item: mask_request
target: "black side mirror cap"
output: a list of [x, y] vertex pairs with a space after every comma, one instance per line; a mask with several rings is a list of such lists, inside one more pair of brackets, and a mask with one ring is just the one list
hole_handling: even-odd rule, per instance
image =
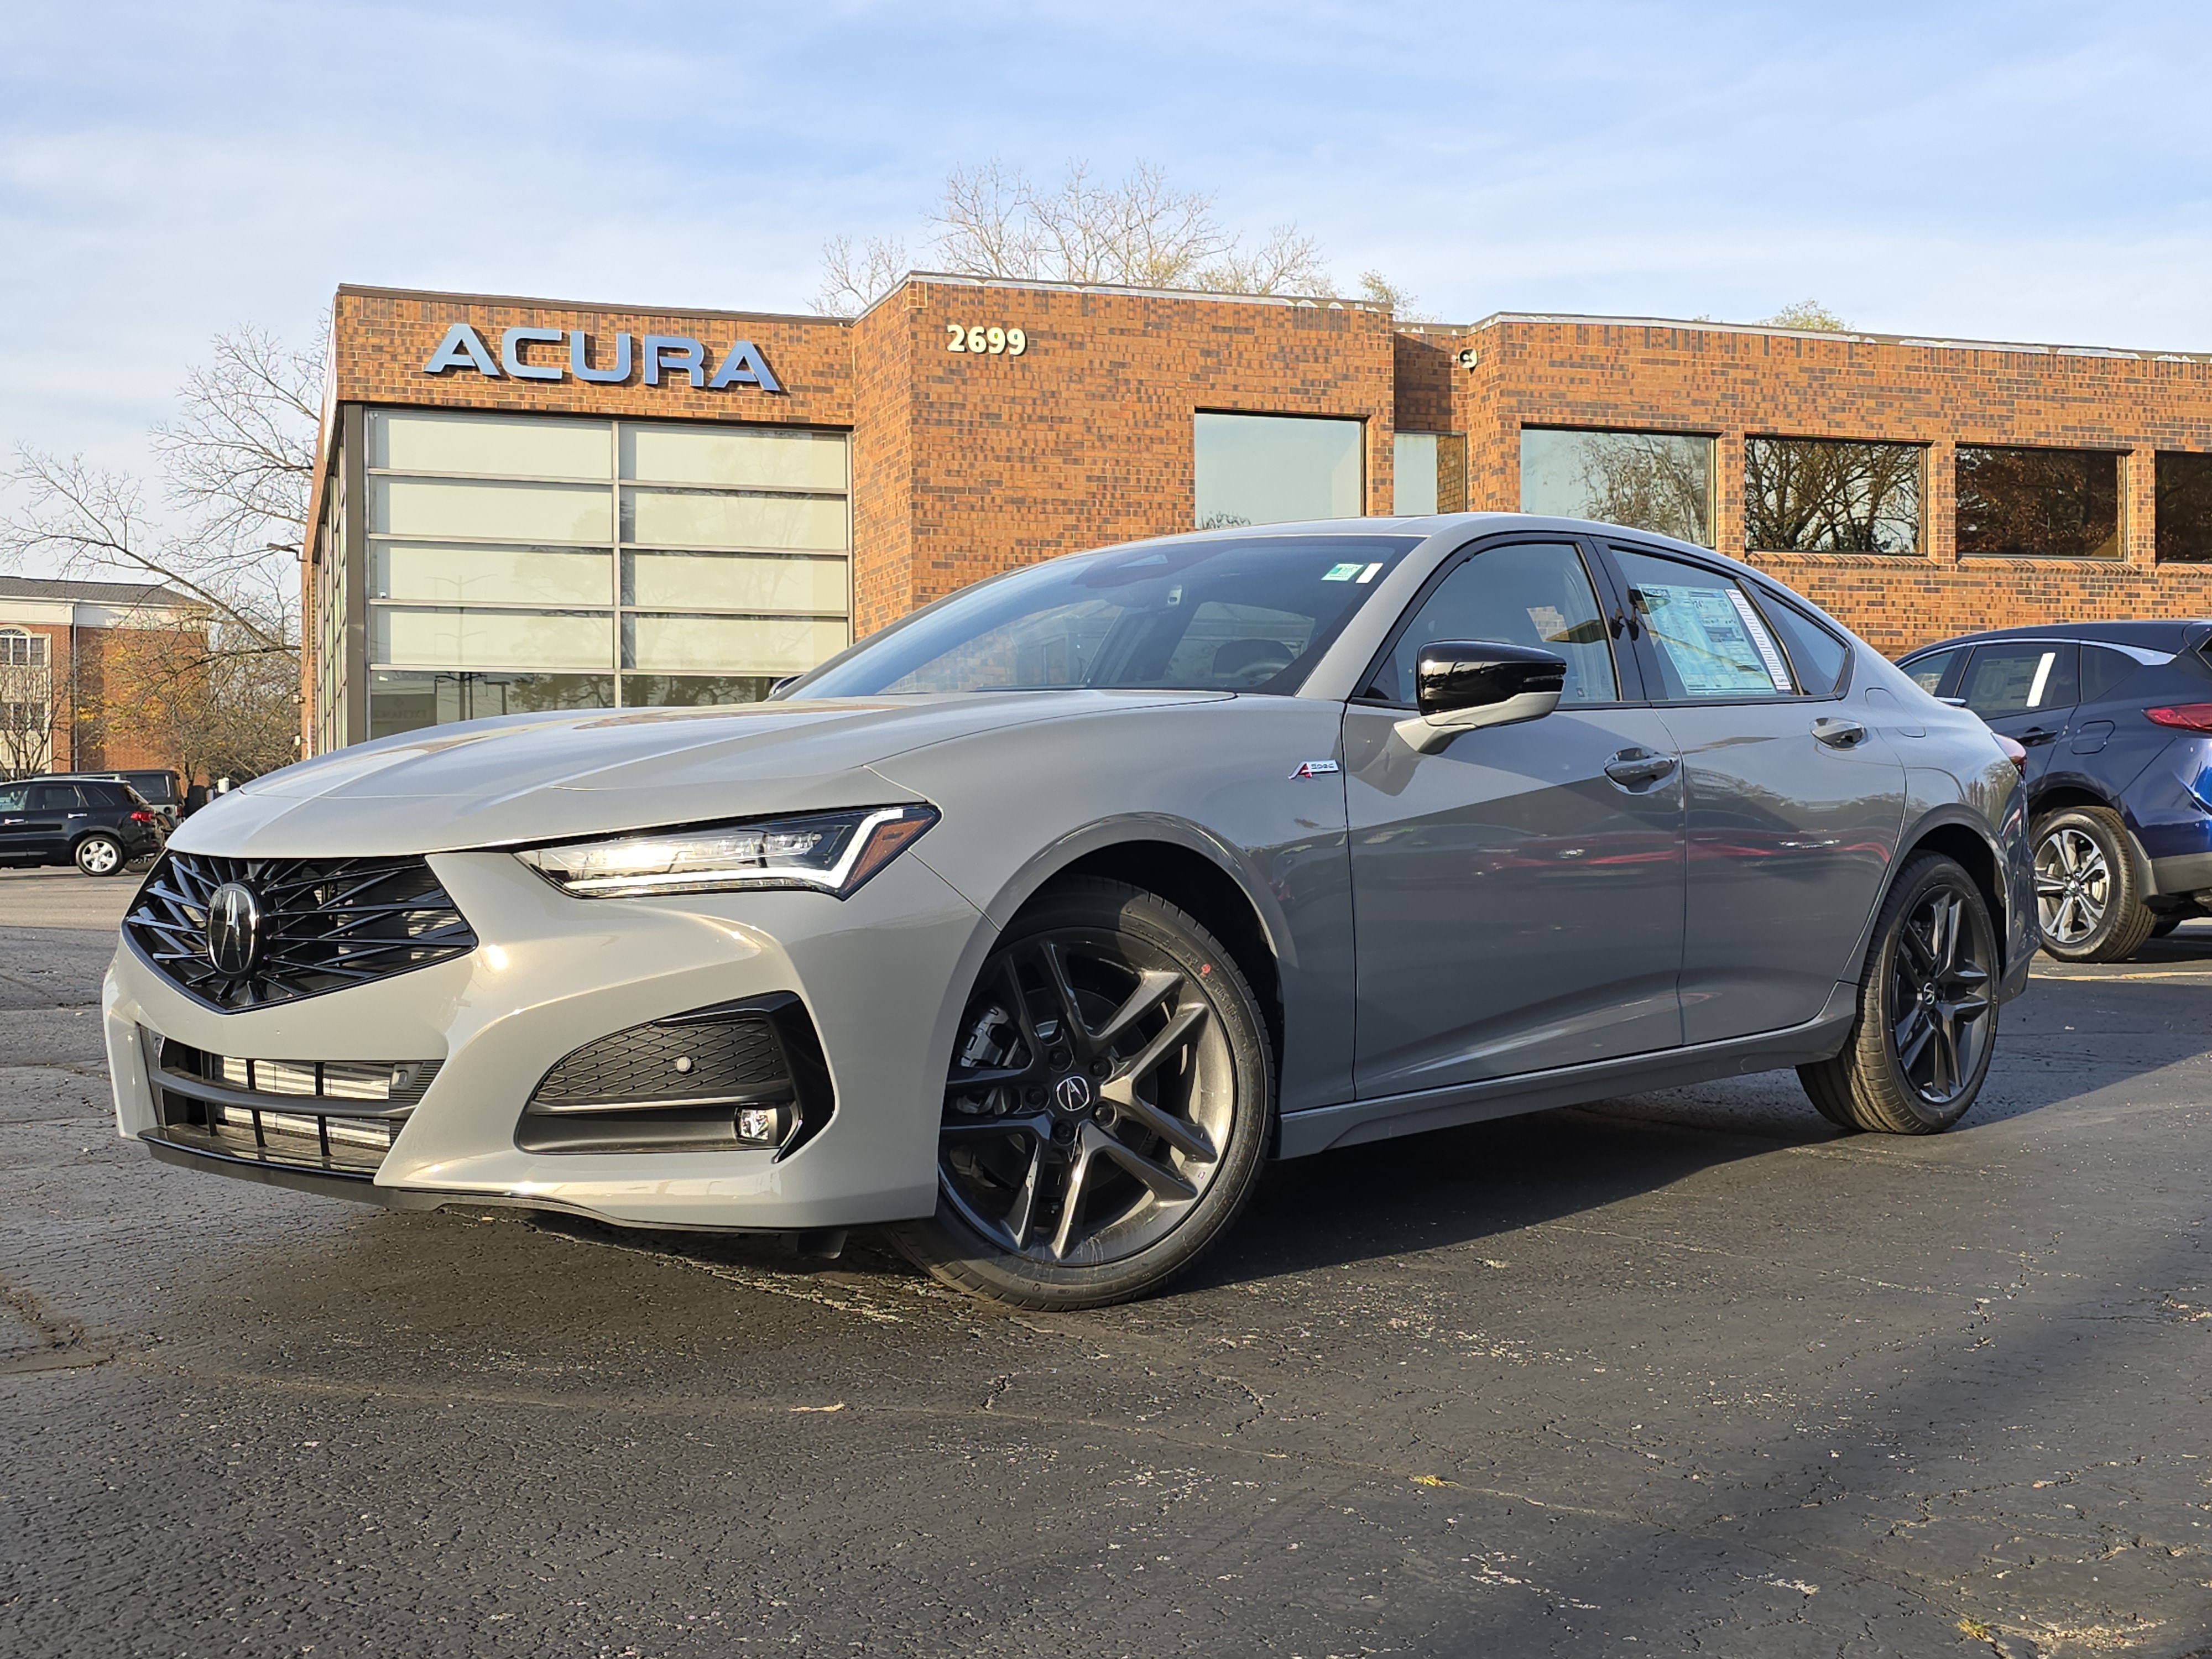
[[1553, 652], [1501, 642], [1445, 641], [1431, 643], [1419, 653], [1415, 673], [1417, 717], [1398, 722], [1395, 730], [1413, 749], [1425, 753], [1439, 750], [1463, 731], [1522, 722], [1547, 716], [1557, 707], [1564, 690], [1566, 660]]

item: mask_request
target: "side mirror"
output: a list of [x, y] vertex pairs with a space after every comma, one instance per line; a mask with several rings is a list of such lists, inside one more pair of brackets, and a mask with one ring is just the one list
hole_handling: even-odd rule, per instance
[[1547, 715], [1557, 707], [1564, 690], [1565, 659], [1552, 652], [1499, 642], [1445, 641], [1432, 643], [1419, 651], [1415, 674], [1418, 716], [1397, 722], [1395, 730], [1409, 746], [1421, 753], [1437, 752], [1465, 730], [1523, 722]]

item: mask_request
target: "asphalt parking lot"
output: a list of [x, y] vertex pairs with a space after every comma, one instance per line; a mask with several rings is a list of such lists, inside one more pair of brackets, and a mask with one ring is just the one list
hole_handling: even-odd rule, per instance
[[1960, 1129], [1929, 1140], [1838, 1134], [1784, 1073], [1549, 1113], [1278, 1167], [1237, 1237], [1173, 1295], [1103, 1314], [1008, 1316], [945, 1293], [865, 1241], [828, 1265], [703, 1236], [625, 1235], [551, 1217], [390, 1213], [171, 1170], [112, 1137], [97, 1027], [98, 979], [131, 882], [0, 872], [0, 1632], [9, 1655], [1255, 1655], [2212, 1653], [2212, 1268], [2204, 1238], [2212, 1160], [2212, 923], [2194, 923], [2121, 968], [2039, 967], [2032, 993], [2008, 1009], [1990, 1087]]

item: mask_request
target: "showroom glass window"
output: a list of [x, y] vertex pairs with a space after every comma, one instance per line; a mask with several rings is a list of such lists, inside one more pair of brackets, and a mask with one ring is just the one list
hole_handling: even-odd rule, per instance
[[1817, 439], [1751, 436], [1744, 442], [1745, 546], [1749, 550], [1840, 552], [1917, 555], [1922, 551], [1923, 449], [1912, 445]]
[[1201, 412], [1194, 416], [1194, 443], [1196, 528], [1207, 529], [1360, 516], [1364, 512], [1363, 422], [1352, 420]]
[[1960, 445], [1956, 453], [1956, 506], [1958, 556], [2112, 559], [2119, 556], [2120, 455], [2112, 452]]
[[2212, 454], [2161, 452], [2155, 456], [2155, 556], [2160, 562], [2212, 562]]
[[1521, 510], [1525, 513], [1587, 520], [1641, 529], [1705, 546], [1713, 546], [1711, 505], [1715, 441], [1710, 436], [1626, 431], [1528, 428], [1522, 430]]
[[848, 643], [849, 477], [844, 434], [791, 429], [377, 410], [368, 417], [368, 561], [371, 736], [483, 715], [550, 709], [746, 702], [762, 698], [775, 678], [805, 671]]

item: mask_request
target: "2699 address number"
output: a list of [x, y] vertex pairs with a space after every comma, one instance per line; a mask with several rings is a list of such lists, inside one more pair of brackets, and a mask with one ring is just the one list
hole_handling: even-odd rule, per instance
[[968, 353], [1019, 356], [1026, 351], [1028, 342], [1024, 329], [996, 325], [966, 325], [948, 323], [945, 325], [948, 334], [946, 350], [952, 353]]

